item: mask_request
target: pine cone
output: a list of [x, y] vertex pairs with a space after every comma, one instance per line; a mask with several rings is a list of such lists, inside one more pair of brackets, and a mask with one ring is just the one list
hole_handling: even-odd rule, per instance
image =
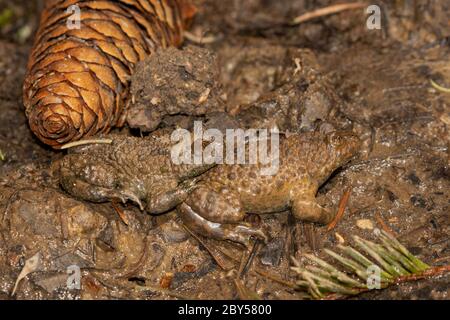
[[[179, 46], [182, 41], [182, 32], [195, 11], [189, 0], [93, 0], [89, 1], [73, 0], [47, 0], [29, 61], [23, 90], [26, 112], [31, 129], [41, 141], [57, 149], [66, 143], [99, 133], [105, 133], [115, 126], [122, 126], [125, 118], [125, 107], [128, 94], [130, 77], [137, 62], [143, 59], [158, 47]], [[77, 20], [77, 12], [81, 14]]]

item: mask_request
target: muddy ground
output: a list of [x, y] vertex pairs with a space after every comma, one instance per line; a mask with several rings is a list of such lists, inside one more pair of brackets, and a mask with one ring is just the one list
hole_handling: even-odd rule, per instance
[[[417, 256], [427, 263], [436, 266], [449, 264], [450, 190], [450, 94], [432, 87], [430, 80], [450, 89], [450, 4], [445, 1], [378, 1], [382, 8], [382, 30], [367, 30], [363, 10], [353, 10], [320, 18], [295, 26], [288, 25], [295, 16], [339, 1], [267, 0], [232, 1], [197, 0], [199, 11], [190, 31], [214, 42], [199, 45], [217, 56], [221, 94], [216, 95], [218, 107], [234, 115], [256, 104], [285, 126], [291, 126], [292, 107], [305, 108], [317, 116], [318, 106], [326, 109], [324, 118], [331, 121], [328, 109], [339, 109], [333, 115], [343, 114], [361, 134], [366, 144], [360, 157], [336, 173], [319, 191], [319, 200], [336, 211], [344, 190], [351, 188], [352, 192], [343, 218], [332, 231], [327, 232], [326, 227], [293, 221], [288, 212], [260, 217], [272, 239], [266, 247], [260, 247], [251, 265], [241, 277], [243, 285], [263, 299], [301, 299], [304, 294], [269, 278], [279, 278], [292, 283], [296, 278], [290, 267], [290, 255], [302, 261], [302, 254], [312, 252], [322, 255], [321, 248], [334, 248], [338, 242], [351, 243], [353, 234], [372, 239], [374, 227], [388, 229]], [[28, 128], [22, 105], [21, 88], [27, 57], [38, 21], [39, 2], [1, 0], [0, 6], [0, 299], [172, 299], [176, 298], [231, 299], [242, 297], [235, 283], [242, 247], [193, 236], [184, 229], [173, 213], [153, 218], [131, 205], [117, 206], [126, 218], [127, 225], [111, 203], [94, 204], [73, 199], [60, 188], [54, 162], [64, 155], [38, 143]], [[357, 299], [449, 299], [449, 275], [361, 295]], [[81, 289], [67, 289], [67, 268], [77, 264], [82, 270]], [[39, 264], [20, 284], [11, 296], [16, 280], [29, 259], [37, 254]], [[314, 90], [299, 92], [289, 86], [298, 72], [312, 83]], [[266, 111], [271, 104], [284, 112]], [[185, 120], [175, 117], [172, 123]]]

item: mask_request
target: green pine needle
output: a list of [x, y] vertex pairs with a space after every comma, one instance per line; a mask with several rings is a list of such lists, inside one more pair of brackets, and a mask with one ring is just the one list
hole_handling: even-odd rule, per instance
[[[355, 295], [365, 291], [374, 290], [369, 285], [369, 276], [371, 281], [378, 276], [379, 285], [376, 289], [382, 289], [394, 284], [401, 277], [421, 274], [430, 267], [412, 254], [391, 235], [381, 230], [379, 236], [380, 244], [354, 236], [355, 244], [362, 252], [352, 247], [337, 245], [342, 254], [338, 254], [331, 250], [324, 249], [325, 253], [335, 260], [345, 271], [341, 271], [330, 263], [311, 254], [304, 254], [309, 264], [303, 266], [296, 260], [292, 258], [294, 265], [291, 269], [297, 273], [298, 277], [297, 285], [299, 290], [307, 292], [312, 299], [324, 299], [330, 294], [337, 294], [345, 296]], [[380, 271], [378, 275], [371, 273], [369, 268]]]

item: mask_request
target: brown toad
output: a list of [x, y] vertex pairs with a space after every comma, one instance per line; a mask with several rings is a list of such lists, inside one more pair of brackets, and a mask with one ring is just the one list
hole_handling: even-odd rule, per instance
[[112, 144], [93, 144], [75, 148], [63, 158], [60, 164], [60, 183], [65, 190], [76, 197], [93, 202], [106, 202], [116, 198], [124, 202], [129, 200], [137, 204], [144, 210], [143, 200], [145, 203], [145, 210], [153, 215], [165, 212], [175, 207], [184, 200], [196, 182], [195, 178], [212, 167], [212, 164], [188, 164], [176, 165], [171, 160], [171, 149], [175, 144], [171, 139], [171, 132], [167, 130], [160, 130], [145, 138], [141, 138], [116, 135], [108, 136], [112, 139]]
[[152, 214], [162, 213], [178, 206], [178, 214], [189, 228], [205, 236], [247, 244], [250, 237], [266, 238], [262, 231], [245, 224], [243, 220], [247, 213], [267, 213], [283, 211], [290, 208], [296, 218], [313, 222], [326, 223], [332, 219], [332, 213], [319, 205], [315, 198], [318, 189], [335, 170], [350, 160], [358, 151], [360, 144], [359, 140], [352, 132], [343, 131], [327, 133], [313, 132], [281, 136], [277, 154], [278, 170], [271, 175], [264, 175], [261, 169], [268, 166], [260, 163], [252, 164], [188, 165], [177, 165], [172, 162], [170, 150], [173, 145], [168, 134], [155, 134], [143, 139], [119, 136], [113, 136], [113, 143], [109, 145], [92, 145], [78, 148], [62, 160], [61, 169], [61, 185], [71, 194], [86, 200], [101, 202], [116, 198], [134, 201], [144, 208], [142, 201], [146, 202], [145, 210]]
[[349, 161], [359, 151], [360, 141], [356, 135], [347, 131], [337, 131], [324, 134], [317, 131], [300, 134], [293, 134], [281, 139], [279, 148], [278, 171], [272, 175], [264, 175], [261, 169], [266, 166], [261, 164], [229, 165], [218, 165], [202, 175], [201, 180], [187, 198], [178, 208], [178, 212], [184, 223], [191, 229], [197, 232], [217, 239], [233, 241], [246, 244], [251, 236], [265, 239], [264, 234], [260, 230], [241, 224], [247, 213], [273, 213], [290, 209], [296, 218], [301, 220], [322, 223], [328, 223], [333, 217], [333, 213], [318, 204], [315, 197], [319, 188], [330, 176], [337, 169]]

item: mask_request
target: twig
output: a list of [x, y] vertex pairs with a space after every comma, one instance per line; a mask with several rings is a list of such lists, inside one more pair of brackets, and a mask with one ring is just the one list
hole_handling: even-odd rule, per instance
[[238, 272], [237, 278], [240, 279], [246, 273], [256, 254], [258, 248], [259, 242], [259, 240], [256, 240], [253, 245], [251, 250], [248, 254], [248, 256], [246, 259], [247, 253], [249, 251], [244, 251], [243, 255], [242, 256], [241, 261]]
[[437, 90], [441, 92], [448, 93], [450, 93], [450, 88], [446, 88], [441, 86], [434, 81], [435, 80], [430, 79], [431, 85]]
[[259, 275], [264, 277], [268, 279], [293, 289], [297, 288], [297, 286], [295, 283], [284, 280], [274, 275], [267, 273], [264, 271], [258, 268], [255, 268], [254, 272]]
[[361, 3], [345, 3], [333, 5], [315, 10], [311, 12], [308, 12], [297, 17], [292, 21], [291, 25], [297, 25], [302, 23], [316, 18], [325, 16], [337, 13], [348, 10], [351, 10], [363, 8], [367, 6], [367, 4]]
[[[184, 225], [183, 224], [184, 229], [194, 238], [205, 248], [217, 264], [221, 269], [227, 271], [231, 269], [229, 268], [227, 268], [224, 262], [215, 255], [217, 254], [214, 254], [212, 249], [198, 236], [188, 228]], [[221, 251], [225, 256], [226, 254]]]
[[67, 149], [79, 146], [90, 144], [110, 144], [114, 141], [111, 139], [92, 139], [88, 140], [83, 140], [71, 142], [66, 144], [61, 147], [61, 150]]
[[382, 218], [380, 213], [378, 212], [376, 212], [375, 215], [375, 217], [378, 222], [384, 231], [390, 234], [395, 237], [397, 237], [397, 234], [386, 224]]
[[164, 289], [156, 286], [148, 285], [143, 286], [135, 286], [134, 289], [140, 291], [150, 290], [153, 291], [170, 296], [183, 300], [196, 300], [196, 298], [194, 297], [188, 296], [174, 292], [174, 291], [168, 289]]
[[422, 273], [403, 276], [399, 277], [395, 279], [395, 283], [398, 284], [430, 278], [439, 276], [444, 275], [450, 272], [450, 265], [448, 265], [444, 266], [432, 267], [422, 272]]
[[337, 224], [341, 219], [344, 213], [350, 196], [351, 190], [350, 188], [347, 188], [342, 197], [340, 201], [338, 210], [336, 215], [332, 222], [327, 226], [327, 232], [332, 231], [330, 230], [334, 229]]
[[[257, 266], [254, 266], [252, 272], [260, 275], [268, 279], [288, 287], [291, 288], [296, 288], [296, 284], [282, 279], [272, 274], [270, 274], [263, 270]], [[239, 261], [237, 258], [222, 250], [218, 249], [223, 255], [235, 263], [239, 263]]]
[[123, 210], [119, 207], [116, 200], [114, 200], [111, 202], [113, 207], [119, 216], [123, 223], [127, 226], [129, 225], [128, 219], [125, 214]]
[[[276, 276], [268, 273], [256, 266], [254, 266], [253, 272], [267, 278], [268, 279], [288, 287], [291, 288], [296, 288], [296, 284], [279, 278]], [[219, 262], [219, 261], [213, 253], [212, 255], [212, 250], [207, 246], [204, 243], [199, 237], [192, 232], [186, 227], [184, 225], [184, 227], [199, 243], [203, 245], [217, 263], [223, 270], [227, 271], [231, 268], [227, 268], [223, 266], [221, 266], [222, 262]], [[233, 256], [229, 253], [219, 248], [216, 249], [221, 252], [225, 257], [229, 259], [236, 264], [237, 264], [241, 261], [234, 256]]]
[[434, 259], [434, 263], [442, 262], [443, 261], [450, 260], [450, 256], [446, 256], [444, 257], [439, 258], [435, 260]]
[[16, 280], [14, 287], [12, 291], [11, 296], [14, 296], [17, 290], [18, 286], [22, 279], [23, 279], [29, 274], [35, 272], [39, 267], [41, 262], [41, 258], [40, 251], [33, 256], [25, 261], [25, 264]]

